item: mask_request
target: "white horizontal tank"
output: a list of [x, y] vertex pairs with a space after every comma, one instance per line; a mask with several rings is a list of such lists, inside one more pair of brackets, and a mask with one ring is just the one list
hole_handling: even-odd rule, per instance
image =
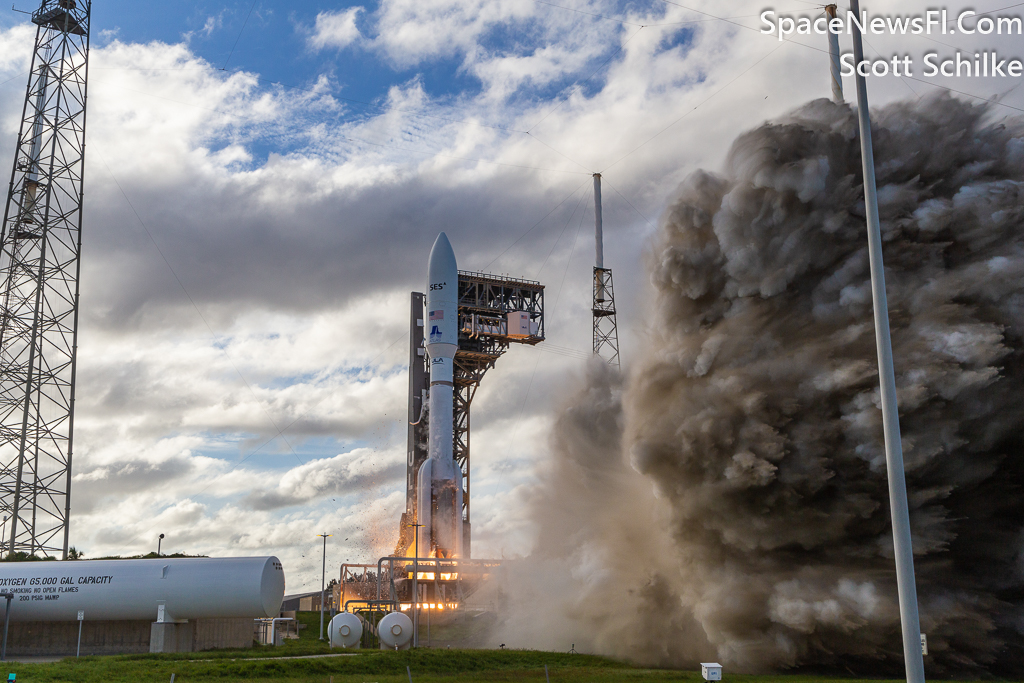
[[0, 563], [0, 592], [14, 593], [10, 616], [11, 621], [76, 621], [81, 609], [86, 620], [141, 620], [170, 622], [203, 618], [251, 617], [265, 618], [278, 616], [283, 601], [285, 582], [283, 568], [277, 557], [238, 557], [234, 558], [168, 558], [133, 560], [53, 561]]

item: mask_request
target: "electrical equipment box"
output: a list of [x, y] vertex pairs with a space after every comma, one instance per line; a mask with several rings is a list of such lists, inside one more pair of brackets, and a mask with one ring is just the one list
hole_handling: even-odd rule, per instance
[[535, 321], [531, 320], [529, 312], [519, 311], [515, 311], [507, 313], [507, 332], [509, 337], [516, 338], [526, 338], [536, 336], [539, 331], [539, 324]]
[[518, 311], [514, 311], [507, 314], [508, 330], [508, 335], [514, 337], [527, 337], [531, 334], [529, 313]]
[[707, 681], [722, 681], [722, 665], [718, 663], [701, 663], [703, 679]]

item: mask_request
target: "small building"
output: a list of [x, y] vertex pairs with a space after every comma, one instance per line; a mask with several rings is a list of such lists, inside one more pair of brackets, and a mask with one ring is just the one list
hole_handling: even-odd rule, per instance
[[[321, 592], [320, 590], [297, 594], [285, 595], [282, 604], [282, 611], [320, 612]], [[334, 580], [325, 588], [324, 595], [325, 602], [324, 607], [324, 612], [339, 611], [338, 601], [340, 594], [340, 585]]]
[[[281, 609], [282, 613], [287, 612], [295, 612], [300, 611], [305, 612], [320, 611], [321, 591], [311, 592], [284, 596]], [[330, 610], [329, 602], [325, 609]]]

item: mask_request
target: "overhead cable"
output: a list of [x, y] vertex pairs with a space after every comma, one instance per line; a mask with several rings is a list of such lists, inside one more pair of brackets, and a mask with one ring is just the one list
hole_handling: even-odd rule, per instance
[[238, 35], [221, 70], [226, 70], [228, 64], [232, 55], [236, 48], [249, 19], [254, 9], [257, 0], [254, 0], [240, 30]]

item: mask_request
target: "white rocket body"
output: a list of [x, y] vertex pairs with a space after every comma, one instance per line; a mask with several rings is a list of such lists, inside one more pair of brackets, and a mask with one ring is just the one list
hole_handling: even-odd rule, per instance
[[462, 474], [453, 457], [453, 365], [458, 343], [458, 272], [454, 251], [443, 231], [435, 241], [428, 261], [428, 287], [426, 295], [426, 351], [429, 359], [430, 377], [428, 437], [428, 458], [420, 467], [417, 480], [417, 515], [419, 525], [419, 557], [429, 557], [432, 548], [436, 548], [438, 557], [461, 557], [463, 532], [462, 505]]

